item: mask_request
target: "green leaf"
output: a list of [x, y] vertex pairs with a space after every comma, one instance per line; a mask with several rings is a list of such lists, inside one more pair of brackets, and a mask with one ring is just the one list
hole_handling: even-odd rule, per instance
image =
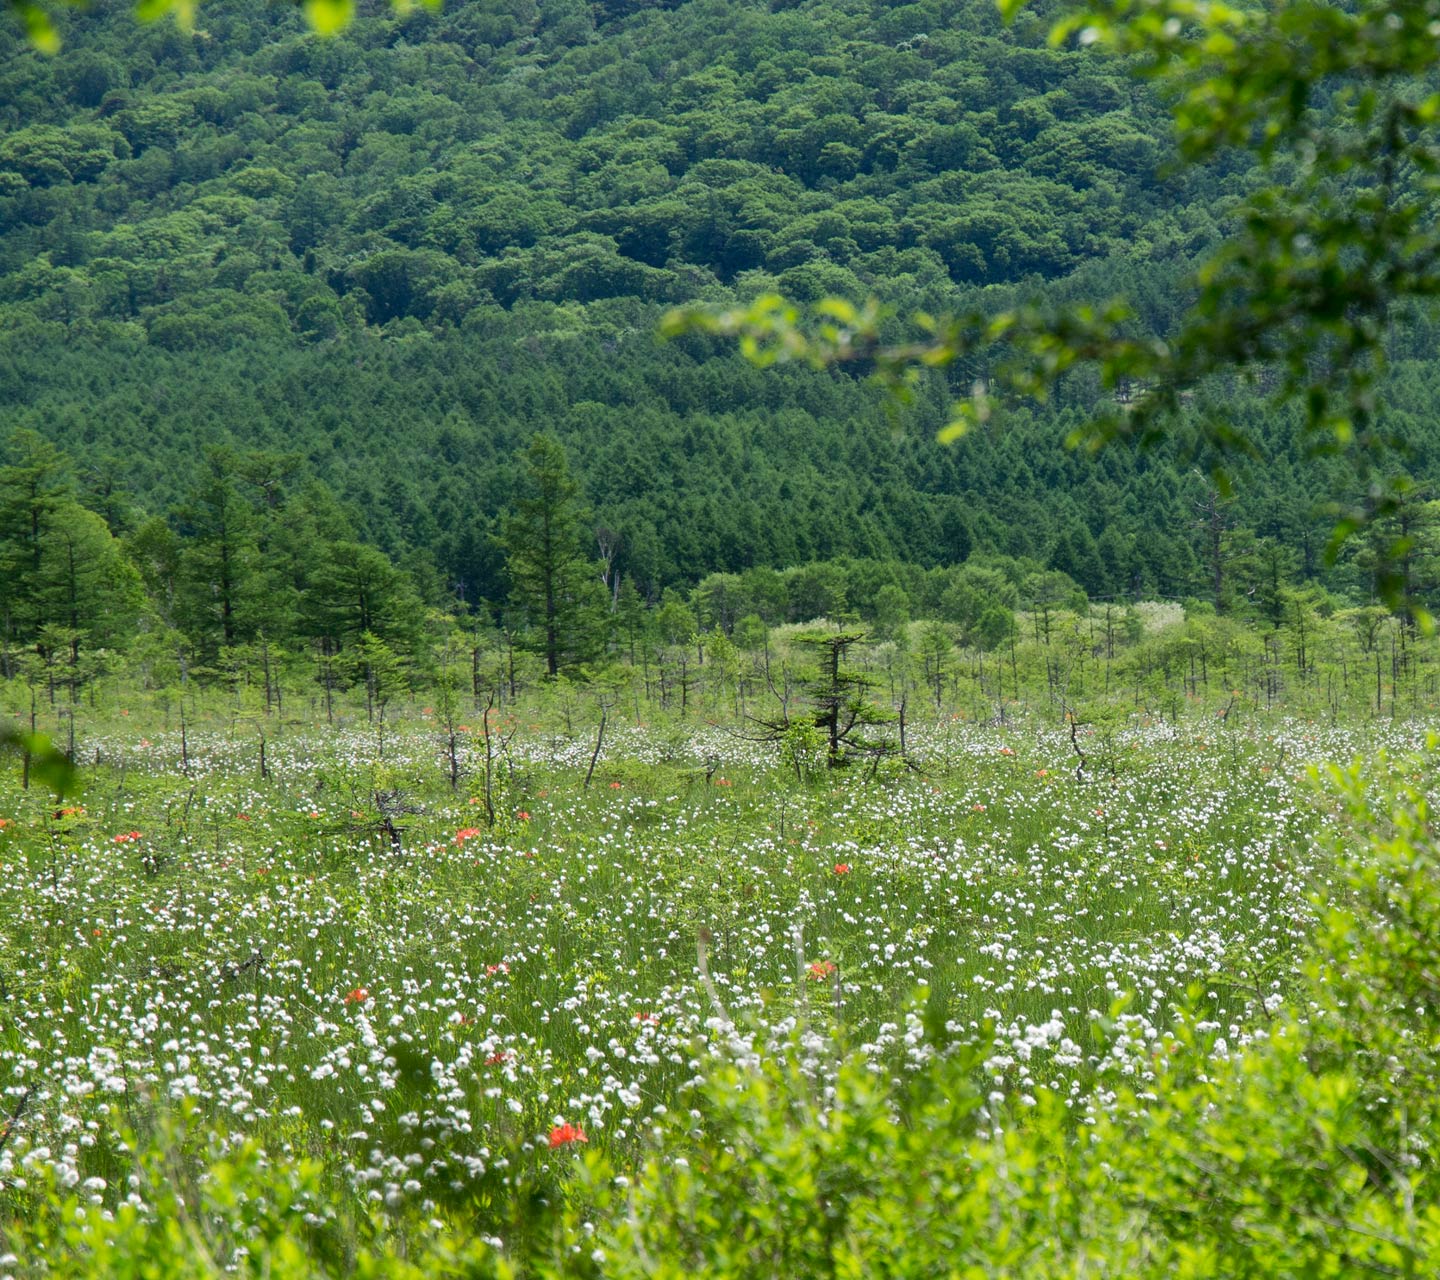
[[856, 307], [844, 299], [832, 297], [827, 297], [815, 305], [815, 310], [818, 315], [833, 319], [844, 325], [852, 325], [856, 322], [859, 313]]
[[305, 0], [304, 11], [307, 20], [313, 29], [322, 36], [329, 36], [337, 34], [348, 26], [353, 16], [354, 10], [353, 0]]
[[0, 750], [18, 753], [29, 757], [30, 775], [50, 788], [59, 797], [73, 794], [78, 784], [78, 775], [72, 761], [43, 734], [25, 732], [13, 726], [0, 726]]

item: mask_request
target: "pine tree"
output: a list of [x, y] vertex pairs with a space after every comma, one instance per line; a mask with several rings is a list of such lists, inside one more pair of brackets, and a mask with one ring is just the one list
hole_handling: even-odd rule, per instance
[[551, 676], [594, 655], [600, 630], [597, 608], [601, 585], [600, 575], [585, 553], [588, 531], [587, 514], [578, 484], [571, 475], [563, 448], [553, 437], [537, 435], [526, 450], [521, 492], [512, 515], [504, 524], [502, 539], [507, 555], [507, 570], [512, 586], [512, 598], [529, 622], [536, 649], [542, 653]]
[[256, 540], [256, 515], [237, 485], [237, 460], [228, 449], [207, 449], [204, 472], [188, 503], [178, 513], [184, 548], [180, 563], [180, 614], [182, 626], [207, 661], [214, 661], [222, 648], [232, 648], [253, 638], [259, 628], [264, 592], [260, 555]]
[[66, 461], [60, 451], [33, 431], [16, 430], [9, 439], [9, 452], [14, 461], [0, 469], [0, 622], [8, 638], [27, 640], [46, 620], [37, 593], [47, 537], [61, 508], [68, 502], [71, 489]]

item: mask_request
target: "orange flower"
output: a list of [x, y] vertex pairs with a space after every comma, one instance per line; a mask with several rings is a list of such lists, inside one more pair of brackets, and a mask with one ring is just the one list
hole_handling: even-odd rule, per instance
[[526, 811], [517, 811], [515, 816], [518, 821], [526, 822], [530, 820], [531, 815]]
[[852, 869], [851, 864], [845, 863], [836, 863], [833, 868], [833, 873], [837, 876], [842, 876], [850, 873]]
[[367, 988], [362, 986], [358, 986], [345, 994], [343, 1002], [348, 1005], [351, 1004], [362, 1004], [370, 999], [370, 994]]
[[610, 789], [620, 789], [622, 785], [619, 781], [612, 781], [609, 785]]
[[814, 981], [821, 981], [833, 974], [836, 970], [835, 964], [827, 960], [812, 962], [808, 967], [806, 973], [807, 980]]
[[478, 837], [481, 833], [479, 828], [472, 827], [468, 827], [457, 830], [455, 838], [456, 845], [463, 846], [468, 839]]
[[549, 1135], [548, 1141], [551, 1148], [577, 1143], [588, 1143], [588, 1139], [583, 1130], [567, 1122], [552, 1129]]
[[132, 832], [118, 834], [112, 838], [112, 842], [119, 844], [134, 842], [138, 841], [142, 838], [142, 834], [138, 831], [130, 831]]

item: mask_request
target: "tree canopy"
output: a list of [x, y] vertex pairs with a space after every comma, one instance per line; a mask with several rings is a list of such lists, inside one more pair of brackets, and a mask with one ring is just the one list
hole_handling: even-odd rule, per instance
[[[1186, 420], [1210, 450], [1216, 481], [1228, 488], [1227, 457], [1262, 455], [1261, 437], [1228, 405], [1190, 413], [1187, 401], [1202, 391], [1247, 382], [1267, 387], [1272, 403], [1303, 408], [1302, 437], [1311, 453], [1346, 453], [1357, 467], [1359, 488], [1338, 515], [1327, 554], [1333, 559], [1350, 533], [1396, 514], [1415, 485], [1405, 465], [1413, 449], [1385, 396], [1392, 353], [1404, 350], [1404, 329], [1440, 290], [1440, 231], [1434, 212], [1440, 96], [1433, 88], [1435, 5], [1378, 0], [1342, 8], [1319, 0], [1248, 10], [1176, 0], [1098, 0], [1052, 26], [1049, 47], [1099, 46], [1122, 53], [1171, 107], [1177, 156], [1189, 171], [1213, 173], [1217, 164], [1241, 162], [1255, 178], [1193, 276], [1190, 304], [1170, 327], [1149, 330], [1128, 302], [955, 312], [942, 318], [916, 317], [928, 335], [913, 343], [886, 342], [881, 305], [859, 308], [833, 297], [815, 306], [816, 324], [802, 325], [798, 308], [775, 294], [716, 316], [693, 310], [671, 314], [672, 331], [693, 325], [741, 335], [747, 353], [757, 360], [869, 361], [903, 394], [914, 369], [979, 364], [1006, 389], [1042, 396], [1079, 364], [1094, 365], [1107, 396], [1070, 439], [1098, 446], [1120, 436], [1150, 443]], [[1383, 549], [1377, 571], [1380, 592], [1393, 604], [1405, 599], [1404, 561], [1414, 543], [1402, 533]], [[993, 413], [988, 377], [981, 377], [943, 438], [952, 440]], [[1008, 0], [1000, 8], [1013, 20], [1025, 5]], [[1422, 601], [1409, 604], [1428, 621]]]

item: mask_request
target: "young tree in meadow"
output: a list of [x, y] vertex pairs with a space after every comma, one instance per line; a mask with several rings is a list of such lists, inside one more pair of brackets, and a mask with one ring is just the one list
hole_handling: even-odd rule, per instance
[[405, 687], [405, 667], [400, 657], [381, 637], [366, 630], [347, 651], [348, 663], [355, 681], [363, 686], [366, 696], [367, 719], [373, 721], [378, 712], [383, 727], [387, 704]]
[[598, 647], [601, 579], [585, 551], [591, 539], [591, 526], [579, 486], [571, 474], [563, 447], [553, 437], [537, 434], [525, 452], [520, 493], [502, 532], [514, 602], [529, 620], [535, 636], [534, 646], [544, 657], [548, 673], [551, 677], [591, 656]]

